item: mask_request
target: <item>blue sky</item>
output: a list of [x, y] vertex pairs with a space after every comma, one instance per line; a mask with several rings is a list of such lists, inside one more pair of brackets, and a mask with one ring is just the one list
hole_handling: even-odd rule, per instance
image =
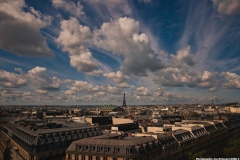
[[134, 1], [122, 0], [74, 0], [70, 1], [62, 0], [33, 1], [29, 0], [5, 0], [0, 2], [0, 104], [56, 104], [73, 105], [96, 104], [109, 104], [122, 105], [123, 92], [126, 92], [127, 104], [161, 104], [184, 103], [211, 103], [211, 99], [216, 103], [238, 102], [240, 95], [240, 44], [240, 0], [203, 0], [199, 1], [189, 0], [138, 0]]

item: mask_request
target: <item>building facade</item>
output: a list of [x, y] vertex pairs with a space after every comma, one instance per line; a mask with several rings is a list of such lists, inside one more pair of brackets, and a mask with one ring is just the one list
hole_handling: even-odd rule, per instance
[[[49, 122], [37, 121], [39, 122], [28, 120], [29, 121], [15, 121], [7, 123], [2, 130], [2, 135], [8, 139], [6, 143], [5, 149], [9, 147], [15, 149], [18, 154], [25, 160], [33, 160], [54, 159], [58, 159], [65, 156], [65, 151], [68, 146], [74, 141], [80, 139], [88, 137], [92, 137], [102, 135], [102, 132], [99, 127], [93, 126], [85, 126], [87, 125], [81, 126], [80, 124], [72, 123], [65, 123]], [[10, 155], [5, 155], [5, 157], [12, 156]], [[13, 157], [9, 159], [14, 159]]]
[[220, 121], [206, 121], [202, 122], [198, 121], [185, 121], [181, 123], [179, 122], [174, 125], [165, 127], [167, 130], [155, 127], [156, 133], [152, 127], [150, 130], [148, 130], [152, 132], [140, 133], [132, 133], [127, 136], [129, 137], [123, 137], [122, 135], [108, 136], [100, 136], [74, 141], [66, 151], [66, 159], [69, 160], [182, 160], [187, 159], [189, 151], [193, 153], [204, 150], [208, 150], [210, 155], [214, 157], [221, 156], [221, 150], [225, 147], [227, 142], [228, 132], [227, 127]]

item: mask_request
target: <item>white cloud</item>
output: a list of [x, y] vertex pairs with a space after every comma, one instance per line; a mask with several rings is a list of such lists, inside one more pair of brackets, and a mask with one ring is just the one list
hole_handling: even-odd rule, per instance
[[213, 4], [217, 7], [218, 12], [224, 14], [228, 15], [239, 14], [240, 12], [240, 1], [238, 0], [212, 0]]
[[151, 96], [151, 92], [145, 87], [143, 86], [139, 87], [131, 86], [130, 87], [132, 91], [135, 96]]
[[[112, 19], [116, 19], [123, 16], [130, 16], [132, 13], [132, 9], [130, 5], [129, 5], [127, 0], [85, 0], [86, 3], [88, 3], [91, 11], [92, 12], [96, 15], [98, 15], [98, 20], [100, 21], [104, 21]], [[102, 7], [99, 7], [100, 6]]]
[[240, 76], [234, 73], [228, 72], [224, 72], [220, 75], [224, 76], [224, 80], [227, 81], [223, 83], [222, 86], [222, 87], [232, 89], [240, 89]]
[[61, 21], [61, 31], [58, 38], [57, 37], [56, 42], [63, 46], [63, 50], [68, 52], [70, 55], [69, 54], [70, 60], [70, 64], [80, 72], [84, 72], [89, 74], [90, 75], [94, 75], [96, 76], [100, 74], [100, 73], [99, 69], [97, 72], [96, 68], [98, 64], [93, 58], [92, 54], [84, 45], [91, 39], [92, 35], [91, 31], [89, 27], [80, 25], [77, 19], [75, 18], [70, 18], [69, 20], [65, 20]]
[[102, 75], [109, 79], [111, 79], [116, 83], [118, 84], [127, 82], [128, 80], [129, 82], [130, 77], [125, 75], [120, 71], [115, 72], [117, 73], [114, 72], [106, 73]]
[[28, 72], [26, 75], [30, 81], [30, 85], [36, 90], [40, 90], [39, 91], [43, 90], [52, 91], [56, 91], [60, 89], [61, 84], [61, 80], [59, 78], [55, 77], [50, 77], [47, 73], [47, 72], [46, 68], [40, 67], [36, 66], [38, 67], [36, 67], [29, 71]]
[[163, 86], [179, 87], [183, 87], [185, 84], [190, 86], [195, 85], [196, 81], [197, 83], [197, 78], [195, 74], [191, 75], [188, 73], [177, 68], [168, 67], [168, 68], [163, 69], [158, 72], [156, 77], [153, 79], [155, 83], [160, 84]]
[[155, 96], [153, 98], [155, 99], [152, 101], [156, 101], [154, 102], [159, 103], [159, 101], [162, 102], [179, 102], [177, 103], [181, 102], [186, 101], [190, 102], [191, 101], [191, 97], [187, 97], [181, 96], [175, 93], [167, 91], [166, 89], [165, 89], [160, 88], [156, 89], [153, 95]]
[[98, 66], [96, 62], [93, 61], [93, 58], [91, 52], [80, 52], [80, 54], [78, 55], [70, 55], [70, 62], [71, 66], [72, 66], [78, 70], [76, 71], [83, 72], [91, 72], [95, 70], [97, 66]]
[[90, 72], [86, 72], [87, 75], [91, 76], [95, 76], [96, 77], [103, 73], [103, 70], [99, 69], [100, 70], [94, 70]]
[[[51, 17], [43, 15], [38, 11], [31, 7], [27, 8], [29, 7], [24, 3], [24, 0], [6, 0], [4, 1], [0, 1], [0, 21], [1, 25], [0, 30], [0, 47], [5, 50], [12, 52], [19, 55], [42, 56], [53, 56], [53, 52], [49, 49], [45, 39], [41, 36], [40, 29], [45, 27], [51, 23]], [[30, 11], [24, 11], [24, 9], [28, 10]]]
[[170, 55], [171, 57], [171, 66], [177, 67], [192, 66], [196, 64], [196, 62], [194, 60], [192, 55], [191, 54], [190, 46], [188, 45], [187, 47], [183, 49], [178, 51], [176, 55]]
[[[108, 104], [122, 104], [122, 96], [123, 92], [127, 92], [126, 93], [127, 102], [133, 104], [173, 103], [174, 102], [195, 102], [193, 97], [189, 96], [183, 96], [175, 92], [170, 92], [163, 88], [159, 88], [152, 93], [149, 89], [144, 86], [139, 87], [131, 86], [128, 88], [128, 92], [122, 90], [122, 88], [130, 86], [124, 82], [116, 85], [117, 86], [111, 86], [107, 84], [101, 85], [95, 85], [91, 83], [85, 81], [73, 80], [68, 79], [63, 81], [56, 77], [47, 74], [47, 69], [42, 67], [36, 67], [26, 73], [20, 74], [12, 73], [5, 71], [0, 71], [0, 91], [1, 89], [0, 96], [5, 100], [0, 100], [0, 101], [4, 103], [17, 102], [33, 102], [42, 104], [43, 100], [46, 103], [53, 103], [57, 102], [66, 103], [75, 103]], [[226, 73], [228, 79], [230, 83], [226, 84], [230, 87], [236, 86], [236, 81], [239, 80], [239, 75]], [[200, 81], [202, 78], [206, 81], [212, 78], [208, 77], [212, 77], [210, 73], [206, 72], [199, 76]], [[198, 102], [202, 101], [204, 102], [209, 101], [214, 98], [204, 97], [199, 97]], [[4, 82], [8, 82], [12, 84], [11, 87], [4, 85], [3, 86]], [[60, 88], [63, 82], [68, 89]], [[214, 100], [218, 101], [222, 101], [223, 99], [215, 97]], [[215, 86], [209, 89], [210, 91], [214, 91], [216, 88]], [[25, 81], [17, 81], [22, 79]], [[30, 91], [24, 91], [25, 89]], [[115, 72], [114, 76], [117, 75]], [[54, 91], [56, 92], [49, 92]]]
[[116, 86], [119, 88], [129, 88], [129, 83], [128, 85], [125, 81], [124, 83], [117, 84]]
[[91, 39], [92, 35], [90, 28], [86, 26], [80, 25], [77, 19], [72, 17], [69, 20], [65, 20], [61, 21], [61, 31], [56, 41], [58, 43], [62, 46], [63, 46], [63, 50], [68, 52], [72, 55], [78, 55], [80, 50], [81, 51], [86, 50], [86, 48], [82, 45], [84, 44]]
[[163, 67], [162, 66], [160, 59], [157, 58], [155, 53], [151, 48], [150, 42], [146, 34], [140, 33], [140, 29], [139, 22], [134, 20], [130, 18], [124, 17], [107, 23], [103, 23], [100, 29], [93, 31], [94, 35], [94, 44], [99, 47], [108, 51], [110, 51], [115, 54], [124, 55], [124, 64], [120, 69], [125, 73], [131, 73], [142, 76], [145, 75], [147, 70], [155, 71]]
[[57, 8], [61, 9], [73, 16], [79, 17], [85, 14], [83, 10], [83, 7], [78, 0], [77, 4], [73, 3], [75, 2], [64, 0], [52, 0], [53, 5], [56, 9]]
[[86, 95], [90, 95], [94, 97], [94, 99], [101, 101], [104, 100], [101, 98], [107, 98], [109, 102], [110, 100], [112, 95], [118, 95], [122, 93], [122, 91], [121, 89], [114, 86], [107, 85], [103, 85], [99, 86], [98, 85], [94, 85], [85, 81], [74, 81], [68, 80], [68, 82], [65, 82], [68, 84], [67, 88], [69, 89], [64, 92], [65, 95], [71, 95], [69, 96], [75, 95], [79, 95], [83, 96]]
[[202, 75], [202, 76], [201, 80], [204, 81], [210, 80], [216, 77], [216, 73], [211, 72], [207, 71], [204, 71]]
[[18, 74], [12, 73], [6, 71], [0, 70], [0, 86], [6, 87], [9, 88], [14, 88], [23, 86], [27, 85], [27, 78], [23, 76]]
[[24, 74], [23, 70], [20, 68], [16, 68], [14, 69], [17, 73], [18, 71], [21, 75]]
[[[147, 70], [155, 71], [163, 67], [160, 60], [151, 48], [150, 40], [148, 39], [147, 35], [143, 33], [139, 33], [140, 29], [139, 23], [133, 19], [124, 17], [108, 23], [103, 23], [100, 29], [95, 29], [92, 33], [89, 27], [80, 25], [76, 18], [71, 18], [68, 20], [63, 20], [61, 23], [61, 31], [56, 41], [58, 43], [63, 47], [63, 51], [67, 51], [70, 55], [70, 64], [80, 72], [84, 72], [90, 75], [97, 75], [102, 74], [96, 69], [100, 67], [98, 62], [93, 58], [91, 53], [88, 48], [94, 45], [105, 50], [112, 52], [119, 55], [123, 55], [124, 59], [123, 65], [120, 70], [126, 74], [131, 74], [131, 73], [142, 76], [146, 75]], [[135, 58], [140, 57], [142, 58]]]
[[218, 83], [217, 79], [218, 73], [216, 72], [205, 71], [201, 72], [197, 72], [196, 69], [198, 66], [191, 53], [191, 48], [188, 44], [188, 46], [181, 50], [177, 51], [176, 55], [170, 54], [170, 59], [166, 60], [166, 68], [163, 69], [156, 72], [155, 76], [153, 79], [154, 82], [163, 86], [176, 87], [182, 87], [186, 86], [191, 87], [201, 87], [205, 88], [214, 87]]
[[217, 72], [213, 72], [205, 71], [203, 73], [199, 72], [198, 73], [190, 72], [187, 70], [183, 70], [176, 68], [169, 67], [164, 69], [163, 69], [158, 72], [156, 77], [153, 79], [155, 83], [160, 84], [163, 86], [178, 87], [182, 87], [186, 85], [186, 86], [191, 87], [204, 87], [208, 88], [217, 85], [217, 79], [216, 79], [218, 74]]
[[213, 92], [216, 91], [217, 88], [215, 87], [211, 87], [213, 88], [209, 88], [209, 91]]

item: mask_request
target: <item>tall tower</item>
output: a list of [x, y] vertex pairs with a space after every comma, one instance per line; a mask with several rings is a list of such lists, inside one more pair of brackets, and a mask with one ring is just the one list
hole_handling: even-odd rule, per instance
[[123, 103], [122, 107], [123, 106], [124, 107], [128, 106], [126, 104], [125, 96], [125, 93], [124, 91]]

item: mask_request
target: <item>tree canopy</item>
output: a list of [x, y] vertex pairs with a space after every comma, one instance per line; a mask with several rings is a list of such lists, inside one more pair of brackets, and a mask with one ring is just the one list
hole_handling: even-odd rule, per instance
[[197, 158], [210, 158], [210, 156], [208, 155], [206, 150], [204, 150], [194, 153], [189, 152], [188, 155], [189, 160], [195, 160]]
[[236, 158], [240, 157], [240, 138], [236, 138], [238, 139], [231, 139], [228, 143], [228, 147], [224, 148], [223, 152], [226, 157], [231, 158]]

